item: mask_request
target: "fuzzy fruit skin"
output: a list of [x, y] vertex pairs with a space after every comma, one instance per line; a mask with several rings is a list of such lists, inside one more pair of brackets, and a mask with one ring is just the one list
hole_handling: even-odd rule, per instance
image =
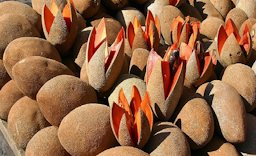
[[163, 7], [162, 8], [158, 16], [160, 21], [161, 29], [161, 30], [163, 37], [164, 38], [166, 43], [170, 45], [171, 43], [170, 28], [170, 24], [173, 20], [175, 18], [179, 16], [183, 18], [184, 18], [184, 16], [181, 11], [177, 8], [173, 6], [169, 5]]
[[223, 18], [227, 18], [226, 17], [229, 11], [233, 8], [234, 8], [234, 6], [231, 0], [224, 0], [220, 1], [216, 0], [210, 0], [211, 2], [218, 11], [219, 11]]
[[236, 6], [236, 7], [241, 9], [246, 13], [249, 18], [256, 18], [256, 4], [254, 0], [239, 0]]
[[249, 112], [256, 108], [256, 76], [252, 69], [249, 66], [238, 63], [239, 64], [234, 64], [227, 67], [223, 75], [222, 80], [223, 81], [235, 88], [240, 95], [242, 96], [245, 101], [244, 102], [247, 112]]
[[81, 155], [94, 156], [102, 152], [107, 149], [112, 147], [116, 145], [116, 141], [111, 128], [110, 124], [109, 107], [101, 104], [91, 103], [79, 107], [75, 109], [66, 116], [62, 121], [60, 125], [58, 133], [58, 137], [62, 146], [72, 155]]
[[71, 111], [77, 107], [81, 106], [81, 105], [97, 101], [96, 93], [93, 89], [89, 84], [84, 82], [78, 78], [73, 76], [67, 75], [59, 75], [46, 82], [41, 88], [38, 93], [36, 98], [43, 115], [51, 125], [58, 126], [64, 117]]
[[185, 133], [189, 142], [191, 148], [194, 149], [199, 149], [203, 147], [208, 143], [209, 143], [213, 136], [214, 132], [214, 121], [213, 114], [211, 108], [205, 100], [201, 98], [194, 98], [186, 103], [179, 113], [176, 119], [175, 120], [175, 124], [179, 126], [180, 126], [181, 130]]
[[13, 80], [11, 80], [5, 84], [2, 88], [0, 92], [0, 118], [6, 121], [7, 121], [8, 115], [11, 108], [15, 103], [17, 101], [24, 96], [23, 94], [18, 88], [16, 84]]
[[[66, 23], [62, 14], [62, 9], [59, 5], [58, 11], [51, 24], [51, 26], [49, 32], [47, 31], [46, 24], [47, 21], [45, 21], [47, 15], [44, 13], [44, 9], [42, 9], [42, 18], [41, 16], [42, 21], [42, 25], [44, 34], [46, 39], [53, 45], [58, 49], [59, 53], [63, 56], [67, 56], [69, 53], [69, 51], [74, 43], [75, 40], [77, 35], [78, 29], [78, 23], [76, 11], [72, 4], [69, 3], [65, 5], [67, 5], [69, 6], [70, 18], [71, 22], [69, 30], [68, 29]], [[65, 3], [61, 3], [62, 6]], [[44, 5], [44, 8], [48, 6]]]
[[25, 96], [17, 101], [12, 107], [9, 113], [8, 118], [8, 130], [13, 137], [18, 147], [21, 148], [25, 149], [30, 139], [41, 129], [48, 126], [49, 124], [45, 119], [39, 109], [37, 102]]
[[127, 7], [117, 12], [116, 17], [116, 18], [121, 24], [124, 28], [127, 28], [129, 24], [129, 23], [134, 21], [134, 17], [138, 17], [137, 18], [139, 21], [141, 25], [145, 25], [145, 17], [142, 12], [141, 13], [138, 9], [131, 7]]
[[0, 11], [1, 9], [0, 16], [1, 16], [5, 14], [16, 14], [21, 15], [27, 18], [28, 21], [40, 32], [42, 31], [42, 27], [41, 22], [40, 15], [34, 10], [29, 6], [23, 3], [16, 1], [5, 1], [0, 3]]
[[6, 70], [3, 63], [3, 60], [0, 59], [0, 91], [2, 87], [10, 80], [11, 80], [11, 79]]
[[57, 61], [50, 59], [38, 56], [30, 56], [20, 61], [14, 65], [12, 70], [13, 78], [16, 83], [18, 87], [23, 93], [25, 95], [33, 99], [36, 99], [36, 95], [42, 86], [49, 80], [59, 75], [74, 75], [73, 73], [68, 67], [61, 63]]
[[51, 126], [40, 130], [38, 133], [36, 133], [28, 143], [26, 148], [25, 155], [26, 156], [43, 156], [56, 154], [54, 155], [58, 156], [69, 156], [69, 155], [61, 145], [60, 143], [57, 135], [58, 131], [58, 127], [52, 126]]
[[145, 49], [139, 48], [138, 48], [134, 50], [133, 53], [130, 64], [129, 73], [132, 74], [136, 75], [143, 79], [144, 79], [145, 74], [146, 70], [146, 67], [149, 54], [149, 51]]
[[236, 89], [224, 82], [215, 80], [211, 82], [207, 83], [204, 84], [199, 87], [197, 93], [198, 93], [203, 96], [206, 101], [210, 104], [216, 116], [215, 120], [216, 124], [215, 123], [217, 132], [223, 135], [223, 136], [228, 142], [233, 143], [241, 143], [245, 141], [246, 135], [246, 129], [247, 125], [246, 120], [246, 112], [243, 101]]
[[222, 19], [223, 19], [223, 18], [221, 14], [215, 7], [211, 2], [210, 0], [196, 0], [195, 2], [194, 0], [194, 5], [200, 13], [204, 20], [205, 19], [209, 17], [216, 17]]
[[177, 81], [177, 82], [172, 91], [166, 99], [165, 99], [163, 82], [162, 69], [161, 64], [161, 60], [158, 60], [155, 64], [148, 82], [147, 86], [147, 90], [149, 94], [151, 102], [151, 106], [152, 110], [156, 116], [156, 117], [162, 121], [166, 121], [169, 120], [173, 113], [177, 105], [183, 91], [183, 87], [185, 76], [185, 67], [183, 64], [181, 71], [181, 73]]
[[47, 40], [36, 37], [23, 37], [16, 39], [9, 43], [5, 50], [3, 58], [3, 62], [6, 69], [9, 75], [12, 77], [12, 69], [15, 64], [21, 60], [27, 57], [32, 56], [40, 56], [51, 59], [61, 62], [61, 58], [56, 48], [52, 45]]
[[0, 31], [1, 36], [0, 41], [0, 58], [2, 58], [5, 49], [10, 42], [17, 38], [24, 37], [40, 37], [40, 35], [39, 33], [29, 21], [23, 16], [15, 14], [6, 14], [1, 16], [0, 17], [0, 26], [1, 24]]
[[95, 15], [98, 11], [100, 7], [101, 1], [102, 0], [77, 0], [73, 1], [73, 2], [77, 10], [83, 17], [87, 19], [88, 18], [90, 18]]
[[132, 93], [132, 86], [136, 86], [138, 88], [140, 95], [145, 95], [146, 90], [146, 86], [145, 82], [138, 77], [134, 75], [128, 74], [124, 75], [122, 75], [117, 81], [114, 87], [115, 88], [108, 98], [109, 105], [112, 106], [113, 102], [118, 103], [118, 96], [121, 89], [123, 89], [124, 92], [129, 103], [131, 101], [132, 95], [129, 93]]
[[196, 155], [201, 155], [216, 156], [225, 155], [240, 156], [240, 154], [237, 150], [235, 146], [230, 143], [225, 141], [224, 139], [219, 137], [220, 136], [215, 135], [211, 141], [204, 148], [199, 150], [194, 153]]
[[159, 122], [155, 123], [152, 130], [152, 134], [150, 139], [146, 145], [144, 149], [144, 151], [148, 152], [152, 156], [157, 156], [162, 155], [169, 156], [173, 156], [177, 155], [182, 156], [190, 156], [191, 154], [190, 147], [186, 137], [182, 131], [177, 126], [172, 123], [168, 122]]
[[249, 18], [248, 17], [244, 11], [238, 8], [232, 8], [234, 9], [230, 10], [226, 17], [226, 22], [230, 17], [238, 29], [238, 31], [244, 22], [245, 21]]
[[202, 38], [206, 38], [212, 40], [215, 38], [218, 32], [219, 27], [224, 24], [224, 21], [221, 19], [214, 17], [209, 17], [202, 21], [202, 22], [200, 26], [200, 36], [201, 34]]
[[97, 155], [98, 156], [111, 156], [115, 155], [130, 156], [148, 156], [150, 155], [141, 150], [137, 148], [129, 146], [116, 146], [118, 147], [111, 148], [104, 151]]

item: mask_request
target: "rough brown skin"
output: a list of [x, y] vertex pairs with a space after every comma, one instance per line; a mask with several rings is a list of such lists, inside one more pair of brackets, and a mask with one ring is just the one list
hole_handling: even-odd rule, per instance
[[[80, 73], [80, 77], [84, 82], [88, 82], [93, 88], [99, 92], [104, 93], [110, 90], [111, 88], [114, 84], [116, 80], [119, 76], [124, 62], [125, 57], [124, 50], [124, 42], [123, 42], [117, 55], [115, 59], [106, 71], [105, 70], [105, 54], [104, 52], [107, 45], [105, 41], [97, 50], [92, 57], [89, 62], [87, 57], [86, 56], [86, 60], [83, 65]], [[88, 57], [88, 50], [86, 50], [86, 54]]]
[[[75, 60], [75, 62], [81, 69], [86, 59], [86, 53], [87, 43], [84, 43], [81, 47], [79, 52]], [[81, 73], [85, 73], [88, 74], [86, 72], [87, 71]]]
[[73, 76], [65, 75], [60, 75], [48, 81], [42, 86], [37, 95], [37, 99], [40, 109], [47, 120], [51, 125], [58, 126], [63, 118], [71, 111], [77, 107], [81, 106], [81, 105], [97, 101], [96, 93], [90, 85]]
[[142, 29], [138, 29], [135, 33], [134, 39], [131, 49], [132, 47], [132, 52], [136, 49], [138, 48], [149, 49], [149, 48], [146, 41], [144, 37], [144, 34]]
[[[122, 26], [116, 19], [112, 18], [104, 18], [106, 25], [107, 40], [109, 45], [112, 45], [114, 42], [116, 38], [116, 37], [121, 29], [122, 27]], [[91, 21], [91, 25], [94, 27], [97, 27], [100, 22], [102, 19], [102, 18], [100, 19], [96, 19], [98, 20]]]
[[158, 18], [160, 15], [160, 13], [162, 9], [162, 7], [167, 5], [169, 4], [165, 4], [151, 3], [153, 4], [148, 4], [148, 6], [146, 6], [144, 10], [146, 11], [144, 11], [145, 13], [143, 14], [147, 14], [147, 11], [150, 10], [155, 17], [157, 14]]
[[256, 19], [254, 18], [250, 18], [250, 17], [245, 21], [244, 21], [240, 28], [239, 32], [241, 36], [243, 33], [243, 31], [246, 25], [248, 26], [249, 30], [251, 30], [253, 26], [256, 22]]
[[106, 150], [102, 152], [98, 155], [96, 156], [112, 156], [116, 155], [117, 156], [117, 155], [128, 156], [148, 156], [150, 155], [141, 150], [137, 148], [129, 146], [116, 146], [118, 147], [111, 148]]
[[[67, 56], [69, 53], [69, 51], [74, 43], [75, 40], [77, 35], [79, 25], [78, 24], [77, 16], [76, 11], [72, 4], [66, 4], [70, 6], [71, 22], [70, 29], [68, 32], [67, 27], [67, 26], [63, 16], [62, 13], [61, 15], [62, 10], [60, 5], [60, 10], [58, 9], [59, 10], [54, 18], [53, 22], [50, 29], [49, 34], [46, 28], [44, 11], [42, 8], [42, 18], [41, 16], [42, 21], [42, 25], [44, 34], [46, 39], [53, 45], [58, 49], [59, 53], [63, 56]], [[61, 3], [62, 6], [65, 3]]]
[[17, 86], [23, 94], [33, 99], [36, 99], [36, 95], [41, 87], [49, 80], [59, 75], [74, 75], [73, 73], [68, 67], [61, 63], [54, 60], [38, 56], [30, 56], [20, 61], [13, 66], [12, 72], [13, 76], [13, 80], [16, 82]]
[[232, 86], [236, 89], [238, 93], [242, 96], [244, 100], [244, 104], [247, 111], [248, 112], [252, 111], [255, 107], [256, 109], [256, 76], [252, 69], [248, 66], [239, 63], [237, 64], [231, 65], [227, 67], [223, 75], [222, 80], [223, 81]]
[[206, 38], [212, 40], [215, 38], [218, 32], [219, 27], [223, 24], [224, 24], [224, 21], [221, 19], [214, 17], [209, 17], [207, 18], [203, 21], [202, 22], [200, 26], [200, 34], [202, 38]]
[[25, 153], [25, 156], [44, 156], [48, 155], [63, 156], [69, 156], [69, 155], [61, 145], [60, 143], [57, 135], [58, 131], [58, 127], [51, 126], [40, 130], [38, 133], [36, 133], [28, 143], [27, 146]]
[[62, 146], [72, 155], [81, 155], [94, 156], [104, 151], [105, 150], [114, 146], [117, 144], [110, 125], [110, 118], [109, 114], [110, 112], [109, 107], [101, 104], [91, 103], [79, 107], [74, 110], [67, 115], [62, 121], [59, 128], [58, 133], [58, 137]]
[[219, 58], [218, 58], [223, 67], [226, 67], [233, 64], [238, 63], [245, 63], [246, 61], [246, 59], [240, 46], [234, 35], [235, 34], [231, 34], [227, 39], [225, 42], [221, 51], [222, 51]]
[[95, 15], [98, 11], [100, 7], [101, 0], [77, 0], [73, 1], [73, 2], [78, 12], [85, 18], [86, 18], [86, 19], [91, 17]]
[[256, 75], [256, 61], [255, 61], [252, 67], [252, 69]]
[[6, 14], [1, 16], [0, 17], [0, 26], [1, 24], [0, 31], [1, 36], [0, 41], [0, 58], [4, 57], [3, 56], [4, 51], [8, 44], [15, 39], [21, 37], [40, 37], [40, 35], [34, 26], [23, 16], [15, 14]]
[[204, 20], [205, 19], [208, 17], [216, 17], [222, 19], [223, 19], [222, 15], [221, 14], [215, 7], [211, 2], [210, 0], [196, 0], [194, 3], [194, 5], [200, 13]]
[[9, 75], [12, 77], [12, 68], [16, 63], [25, 58], [31, 56], [40, 56], [48, 58], [61, 62], [61, 58], [56, 48], [47, 41], [47, 40], [35, 37], [22, 37], [12, 41], [6, 48], [4, 53], [3, 60], [4, 65]]
[[243, 101], [236, 89], [222, 81], [212, 81], [212, 82], [204, 84], [198, 88], [197, 94], [198, 93], [200, 93], [206, 100], [211, 106], [216, 116], [215, 120], [216, 124], [215, 124], [217, 132], [223, 135], [223, 136], [228, 142], [233, 143], [241, 143], [245, 141], [246, 137], [246, 129], [247, 125], [246, 120], [246, 112]]
[[40, 15], [34, 10], [29, 6], [23, 3], [16, 1], [4, 1], [0, 3], [0, 11], [1, 9], [0, 16], [1, 16], [5, 14], [16, 14], [21, 15], [27, 18], [28, 21], [40, 32], [42, 31], [42, 27], [41, 22]]
[[10, 111], [8, 117], [8, 127], [7, 125], [8, 130], [14, 139], [14, 140], [19, 148], [21, 148], [25, 149], [30, 139], [41, 129], [48, 126], [49, 124], [45, 119], [41, 113], [38, 106], [37, 102], [25, 96], [17, 101], [13, 106]]
[[10, 76], [8, 74], [5, 68], [2, 60], [0, 58], [0, 91], [2, 87], [10, 80], [11, 80]]
[[224, 0], [220, 1], [216, 0], [210, 0], [210, 1], [218, 11], [219, 11], [223, 18], [226, 18], [227, 15], [230, 10], [235, 7], [231, 0]]
[[209, 143], [213, 136], [214, 132], [214, 120], [211, 108], [205, 100], [201, 98], [194, 98], [186, 103], [180, 112], [175, 120], [175, 124], [185, 133], [192, 149], [198, 149], [203, 147], [208, 143]]
[[0, 118], [4, 120], [7, 120], [9, 112], [11, 108], [14, 104], [17, 101], [24, 96], [22, 92], [17, 88], [16, 83], [12, 80], [9, 81], [9, 82], [4, 85], [0, 92]]
[[161, 65], [161, 60], [158, 60], [155, 65], [153, 69], [147, 85], [147, 91], [148, 91], [151, 102], [151, 106], [152, 110], [156, 116], [156, 117], [162, 121], [166, 121], [169, 120], [173, 113], [177, 105], [183, 91], [183, 87], [185, 74], [185, 67], [184, 65], [180, 75], [178, 79], [177, 83], [173, 89], [172, 93], [170, 93], [168, 97], [165, 100], [164, 92], [163, 79]]
[[256, 4], [254, 0], [239, 0], [237, 3], [236, 7], [241, 9], [246, 13], [249, 18], [256, 18]]
[[145, 49], [139, 48], [138, 48], [134, 50], [133, 53], [130, 64], [129, 73], [132, 74], [136, 75], [143, 79], [144, 79], [145, 74], [146, 70], [146, 67], [149, 54], [149, 51]]
[[118, 98], [120, 90], [123, 89], [124, 93], [126, 96], [128, 102], [132, 101], [131, 100], [132, 94], [131, 96], [132, 91], [132, 87], [135, 86], [137, 87], [141, 96], [144, 97], [146, 90], [146, 86], [145, 82], [136, 76], [128, 74], [126, 75], [122, 75], [119, 79], [114, 87], [115, 88], [108, 98], [109, 105], [112, 106], [113, 102], [118, 103]]
[[228, 156], [240, 156], [240, 154], [237, 150], [235, 146], [230, 143], [227, 142], [223, 139], [217, 136], [214, 136], [210, 143], [206, 145], [206, 147], [195, 152], [195, 155], [200, 155], [217, 156], [223, 155]]
[[248, 17], [244, 11], [238, 8], [232, 8], [234, 9], [230, 10], [226, 17], [226, 22], [228, 19], [232, 19], [232, 20], [238, 29], [238, 31], [244, 22], [245, 21], [249, 18]]
[[116, 18], [121, 24], [124, 28], [127, 28], [129, 24], [129, 23], [134, 21], [134, 17], [138, 17], [137, 18], [141, 25], [145, 25], [145, 17], [142, 12], [141, 13], [138, 9], [131, 7], [127, 7], [117, 12], [116, 17]]
[[155, 156], [166, 155], [173, 156], [177, 155], [182, 156], [190, 156], [191, 154], [189, 144], [185, 135], [184, 134], [177, 126], [170, 122], [158, 122], [154, 124], [151, 137], [144, 149], [144, 151], [149, 152], [151, 156]]
[[[76, 40], [73, 46], [72, 47], [71, 52], [72, 50], [72, 56], [73, 58], [77, 58], [80, 52], [80, 51], [84, 51], [84, 52], [86, 51], [86, 47], [84, 47], [82, 48], [83, 45], [87, 43], [90, 33], [93, 28], [94, 27], [88, 27], [84, 29], [79, 32], [78, 32]], [[81, 67], [82, 67], [82, 64], [79, 63], [78, 65]]]
[[247, 133], [247, 137], [245, 142], [241, 144], [238, 145], [237, 148], [239, 151], [245, 154], [249, 154], [248, 155], [252, 154], [256, 154], [256, 150], [255, 143], [256, 134], [255, 130], [256, 128], [256, 124], [253, 123], [256, 123], [256, 116], [255, 116], [251, 114], [247, 113], [246, 118], [247, 124], [248, 122]]
[[106, 8], [110, 8], [112, 10], [119, 10], [126, 6], [128, 4], [128, 0], [102, 0], [102, 4], [106, 6]]
[[183, 18], [184, 18], [184, 17], [181, 11], [177, 8], [173, 6], [170, 5], [166, 6], [162, 7], [162, 8], [160, 12], [158, 17], [159, 17], [161, 27], [161, 31], [166, 43], [169, 44], [171, 44], [170, 27], [170, 23], [174, 20], [173, 19], [179, 16]]

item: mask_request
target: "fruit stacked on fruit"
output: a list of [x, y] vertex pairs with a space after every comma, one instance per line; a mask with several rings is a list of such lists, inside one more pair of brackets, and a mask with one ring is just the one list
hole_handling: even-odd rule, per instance
[[134, 156], [147, 155], [169, 156], [176, 155], [186, 156], [195, 155], [256, 155], [256, 73], [256, 0], [250, 0], [91, 0], [32, 0], [32, 7], [17, 1], [5, 1], [0, 3], [0, 119], [7, 121], [7, 128], [18, 148], [23, 149], [26, 156], [51, 155], [76, 155], [91, 156], [130, 155]]

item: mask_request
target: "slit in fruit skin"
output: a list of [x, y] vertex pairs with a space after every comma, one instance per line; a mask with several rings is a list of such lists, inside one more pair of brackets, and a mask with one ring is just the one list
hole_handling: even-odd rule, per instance
[[147, 60], [146, 72], [147, 70], [146, 75], [146, 83], [148, 83], [150, 76], [155, 65], [158, 60], [163, 59], [152, 49], [150, 53], [149, 52], [148, 62]]
[[226, 23], [225, 28], [227, 36], [229, 36], [233, 33], [238, 42], [240, 42], [241, 38], [239, 34], [238, 30], [232, 20], [231, 21], [230, 17]]
[[44, 20], [45, 24], [44, 22], [46, 29], [47, 33], [49, 33], [53, 22], [55, 17], [54, 16], [50, 10], [45, 4], [44, 6]]
[[135, 36], [134, 27], [132, 23], [130, 22], [128, 26], [128, 31], [127, 29], [128, 32], [127, 36], [129, 43], [130, 47], [132, 47]]
[[169, 0], [169, 4], [173, 6], [176, 6], [179, 1], [180, 0]]
[[222, 49], [226, 40], [227, 40], [228, 36], [223, 26], [222, 26], [219, 28], [217, 42], [218, 40], [218, 44], [217, 48], [218, 46], [218, 51], [219, 55], [221, 55]]
[[124, 109], [115, 103], [113, 103], [112, 109], [112, 113], [111, 115], [113, 116], [111, 116], [113, 124], [114, 131], [116, 136], [117, 136], [117, 138], [119, 137], [119, 133], [120, 123], [124, 113]]

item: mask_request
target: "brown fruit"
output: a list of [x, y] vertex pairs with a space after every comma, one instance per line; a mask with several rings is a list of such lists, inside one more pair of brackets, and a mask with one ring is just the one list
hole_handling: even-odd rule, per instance
[[[79, 32], [78, 33], [76, 40], [72, 48], [72, 57], [74, 58], [78, 58], [79, 54], [79, 53], [83, 53], [83, 52], [85, 53], [81, 55], [85, 55], [80, 57], [84, 59], [81, 59], [83, 60], [78, 61], [79, 63], [77, 64], [81, 67], [82, 67], [82, 63], [80, 61], [85, 61], [85, 58], [82, 57], [85, 57], [86, 47], [83, 47], [84, 44], [88, 44], [87, 43], [91, 30], [94, 28], [92, 27], [88, 27], [84, 29]], [[79, 51], [84, 51], [82, 52]]]
[[2, 87], [11, 79], [7, 72], [5, 68], [2, 60], [0, 58], [0, 91]]
[[114, 102], [117, 103], [118, 103], [118, 96], [121, 89], [123, 89], [124, 92], [129, 103], [131, 100], [132, 94], [131, 96], [132, 91], [132, 87], [135, 86], [138, 88], [140, 95], [144, 95], [146, 91], [146, 86], [145, 82], [136, 76], [134, 75], [126, 74], [128, 75], [122, 75], [117, 81], [116, 85], [113, 87], [115, 88], [113, 92], [112, 92], [108, 98], [109, 105], [111, 106]]
[[110, 8], [112, 10], [119, 10], [126, 6], [128, 4], [128, 0], [102, 0], [103, 5], [107, 6], [106, 7], [106, 8]]
[[199, 87], [197, 93], [199, 93], [205, 98], [208, 103], [212, 108], [216, 116], [215, 125], [217, 126], [216, 128], [217, 132], [221, 133], [226, 140], [231, 143], [240, 143], [245, 141], [246, 137], [246, 127], [247, 125], [245, 117], [246, 113], [244, 105], [242, 99], [236, 89], [224, 82], [220, 81], [212, 81]]
[[[104, 18], [106, 23], [106, 27], [107, 39], [109, 45], [113, 44], [116, 38], [116, 37], [121, 29], [122, 27], [120, 23], [118, 23], [120, 22], [116, 20], [113, 18]], [[98, 20], [91, 21], [91, 25], [94, 27], [97, 27], [102, 19], [96, 19]]]
[[86, 25], [86, 21], [82, 16], [81, 14], [77, 13], [77, 17], [78, 27], [78, 32], [81, 31], [87, 27]]
[[209, 143], [213, 136], [214, 132], [214, 120], [211, 108], [205, 100], [201, 98], [194, 98], [186, 103], [179, 113], [176, 119], [175, 120], [175, 124], [179, 127], [180, 127], [182, 131], [186, 134], [188, 140], [191, 148], [194, 149], [198, 149], [203, 147], [208, 143]]
[[0, 118], [4, 120], [7, 120], [8, 115], [11, 108], [14, 104], [17, 101], [24, 96], [22, 92], [20, 91], [16, 85], [16, 83], [12, 80], [10, 81], [4, 85], [0, 92]]
[[48, 81], [42, 86], [37, 95], [37, 99], [40, 109], [47, 120], [51, 125], [58, 126], [63, 118], [71, 111], [77, 107], [87, 103], [96, 102], [97, 100], [96, 94], [92, 87], [89, 84], [82, 81], [80, 79], [73, 76], [67, 75], [60, 75]]
[[256, 126], [256, 116], [255, 116], [251, 114], [247, 113], [246, 118], [247, 124], [248, 122], [247, 130], [247, 134], [246, 141], [244, 143], [237, 145], [237, 149], [244, 155], [255, 155], [256, 153], [256, 145], [255, 147], [256, 139], [256, 130], [255, 132]]
[[256, 18], [256, 4], [254, 0], [239, 0], [236, 5], [236, 7], [241, 9], [246, 13], [249, 18]]
[[[65, 59], [64, 57], [62, 63], [71, 71], [73, 71], [71, 72], [75, 74], [69, 74], [71, 75], [75, 75], [73, 76], [79, 77], [80, 75], [80, 70], [81, 68], [75, 63], [73, 58], [67, 57]], [[68, 73], [67, 75], [69, 75]]]
[[256, 25], [256, 19], [255, 18], [251, 18], [249, 17], [246, 21], [245, 20], [241, 26], [239, 31], [240, 35], [244, 33], [243, 32], [245, 28], [246, 25], [249, 29], [250, 31], [255, 23]]
[[4, 53], [3, 60], [4, 65], [9, 75], [12, 77], [12, 69], [15, 64], [21, 60], [27, 57], [32, 56], [40, 56], [52, 59], [60, 62], [61, 60], [61, 58], [58, 52], [54, 46], [52, 45], [46, 40], [40, 38], [34, 37], [22, 37], [12, 41], [6, 48]]
[[145, 17], [142, 12], [141, 13], [138, 9], [131, 7], [127, 7], [117, 12], [116, 17], [116, 18], [121, 24], [124, 28], [127, 28], [130, 22], [133, 22], [135, 17], [137, 18], [141, 25], [145, 25]]
[[256, 61], [255, 61], [252, 67], [252, 69], [256, 75]]
[[203, 149], [199, 149], [201, 150], [195, 152], [196, 155], [200, 155], [215, 156], [240, 156], [240, 153], [236, 150], [235, 146], [230, 143], [227, 142], [221, 138], [214, 136], [210, 143], [205, 147]]
[[223, 1], [215, 0], [210, 0], [210, 1], [214, 6], [217, 10], [217, 12], [218, 10], [224, 19], [225, 19], [229, 11], [233, 8], [234, 8], [234, 5], [231, 0], [221, 0]]
[[171, 44], [170, 27], [171, 23], [173, 20], [175, 18], [179, 16], [183, 18], [184, 18], [184, 17], [181, 11], [177, 8], [173, 6], [169, 5], [163, 7], [162, 8], [158, 16], [160, 20], [161, 30], [164, 40], [165, 38], [165, 43], [170, 44]]
[[[79, 52], [75, 60], [75, 62], [81, 69], [86, 59], [86, 53], [87, 43], [84, 43], [81, 47]], [[88, 74], [85, 72], [83, 72], [83, 74]]]
[[215, 7], [212, 3], [211, 0], [196, 0], [195, 2], [194, 0], [194, 5], [200, 13], [204, 20], [205, 19], [209, 17], [216, 17], [222, 19], [223, 19], [222, 15], [221, 14]]
[[38, 106], [37, 102], [25, 96], [17, 101], [13, 106], [10, 111], [8, 117], [8, 130], [14, 139], [14, 140], [19, 148], [21, 148], [25, 149], [30, 139], [41, 129], [49, 125], [49, 124], [45, 119], [41, 113]]
[[85, 18], [86, 18], [86, 19], [91, 17], [95, 15], [98, 11], [100, 7], [101, 0], [77, 0], [73, 1], [73, 2], [78, 12]]
[[252, 111], [255, 107], [256, 109], [256, 76], [252, 69], [249, 66], [238, 63], [239, 64], [234, 64], [227, 67], [223, 75], [222, 80], [224, 82], [225, 82], [235, 88], [239, 94], [243, 97], [244, 101], [244, 104], [247, 111], [248, 112]]
[[244, 11], [238, 8], [232, 8], [234, 9], [230, 10], [226, 17], [226, 22], [227, 20], [227, 19], [231, 18], [238, 29], [238, 31], [244, 22], [245, 21], [249, 18], [248, 17]]
[[152, 132], [152, 135], [145, 147], [145, 151], [149, 153], [150, 153], [151, 156], [173, 156], [177, 155], [182, 156], [190, 156], [190, 148], [186, 137], [182, 131], [175, 125], [169, 122], [159, 122], [154, 124]]
[[49, 155], [54, 156], [69, 156], [69, 155], [61, 145], [59, 141], [57, 133], [58, 133], [58, 127], [51, 126], [40, 130], [40, 131], [36, 133], [28, 143], [26, 148], [25, 155], [26, 156], [45, 156]]
[[207, 18], [203, 21], [202, 22], [200, 26], [200, 36], [201, 34], [202, 38], [206, 38], [212, 40], [215, 38], [218, 32], [219, 27], [224, 24], [224, 21], [222, 19], [215, 17], [209, 17]]
[[117, 156], [119, 155], [126, 156], [148, 156], [150, 155], [141, 150], [137, 148], [129, 146], [116, 146], [118, 147], [111, 148], [104, 151], [97, 155], [98, 156], [115, 156], [113, 155]]
[[1, 24], [0, 31], [0, 36], [1, 34], [0, 43], [0, 58], [2, 58], [5, 49], [10, 42], [17, 38], [24, 37], [40, 37], [40, 35], [38, 32], [28, 20], [23, 16], [15, 14], [5, 14], [1, 16], [0, 17], [0, 26]]
[[0, 11], [1, 9], [0, 16], [1, 16], [5, 14], [15, 14], [24, 16], [39, 32], [41, 32], [42, 28], [41, 24], [41, 20], [40, 15], [37, 14], [35, 10], [34, 10], [29, 6], [25, 4], [18, 1], [2, 1], [4, 2], [0, 3]]
[[97, 104], [91, 103], [92, 104], [87, 104], [79, 107], [70, 112], [62, 121], [59, 127], [58, 133], [58, 137], [62, 146], [72, 155], [78, 155], [95, 156], [103, 151], [116, 145], [116, 141], [111, 128], [110, 123], [109, 107], [101, 104]]
[[183, 4], [179, 7], [182, 12], [184, 15], [185, 16], [190, 16], [190, 18], [191, 22], [198, 21], [202, 21], [203, 19], [198, 10], [193, 6], [187, 3], [181, 3]]
[[[160, 13], [163, 7], [167, 5], [169, 5], [167, 4], [153, 3], [149, 5], [149, 6], [145, 8], [145, 15], [149, 9], [155, 17], [157, 15], [159, 17], [160, 17]], [[162, 2], [166, 2], [166, 0], [165, 0]], [[169, 3], [169, 1], [167, 2]]]
[[147, 49], [138, 48], [134, 50], [132, 56], [130, 64], [129, 73], [132, 74], [136, 75], [143, 79], [144, 79], [145, 74], [146, 70], [147, 60], [148, 60], [149, 52]]
[[30, 56], [20, 61], [13, 66], [12, 72], [13, 76], [13, 81], [14, 79], [16, 83], [18, 88], [22, 91], [24, 95], [34, 99], [36, 98], [36, 95], [41, 87], [49, 80], [59, 75], [73, 75], [73, 73], [68, 67], [61, 63], [54, 60], [38, 56]]

